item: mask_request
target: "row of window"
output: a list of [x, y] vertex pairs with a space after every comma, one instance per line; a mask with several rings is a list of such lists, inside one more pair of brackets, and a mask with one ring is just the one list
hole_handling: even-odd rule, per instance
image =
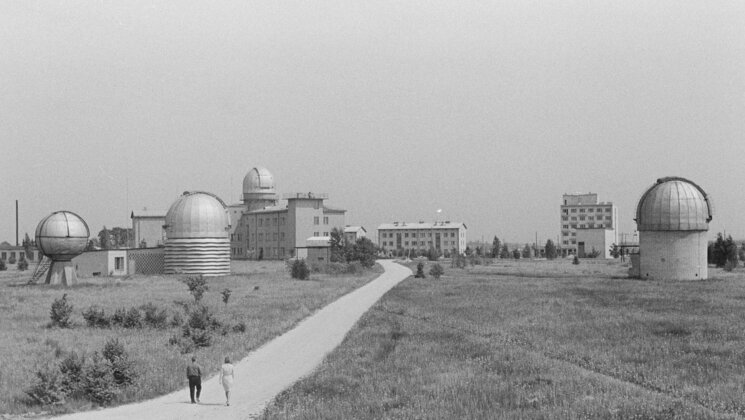
[[[427, 246], [431, 247], [434, 243], [431, 241], [404, 241], [404, 246]], [[457, 241], [442, 241], [442, 246], [448, 247], [449, 246], [453, 246], [453, 247], [457, 246]], [[387, 246], [394, 247], [394, 241], [383, 241], [382, 244], [383, 246]]]
[[[566, 245], [568, 245], [570, 242], [569, 240], [563, 240], [563, 244]], [[576, 239], [573, 239], [571, 240], [571, 244], [576, 244]]]
[[270, 224], [276, 227], [279, 221], [279, 225], [285, 225], [285, 218], [286, 217], [282, 216], [278, 219], [277, 217], [269, 218], [270, 217], [264, 218], [258, 218], [258, 225], [261, 226], [270, 226]]
[[[603, 216], [596, 216], [598, 217], [592, 216], [579, 216], [579, 221], [591, 220], [589, 221], [595, 220], [599, 220], [597, 221], [603, 220]], [[566, 221], [570, 220], [573, 221], [577, 221], [578, 217], [576, 216], [572, 216], [571, 218], [567, 216], [562, 216], [562, 221]], [[612, 216], [605, 216], [605, 220], [611, 221], [612, 220]]]
[[[0, 253], [0, 259], [4, 260], [4, 261], [8, 259], [8, 257], [12, 258], [13, 259], [24, 259], [25, 257], [25, 252], [23, 251], [19, 251], [17, 256], [15, 251], [11, 251], [9, 252], [4, 252]], [[33, 251], [29, 256], [32, 261], [33, 259]]]
[[612, 212], [610, 207], [606, 208], [596, 208], [598, 209], [592, 208], [587, 208], [589, 209], [582, 208], [576, 209], [578, 208], [564, 209], [563, 208], [563, 212], [564, 214], [573, 213], [578, 213], [576, 212], [583, 213], [587, 212], [590, 213], [597, 212], [599, 213], [604, 212], [608, 213]]
[[[394, 238], [396, 234], [392, 232], [388, 233], [382, 231], [381, 236], [383, 238]], [[420, 232], [418, 237], [422, 238], [427, 237], [432, 237], [432, 232]], [[450, 232], [449, 237], [453, 238], [456, 237], [455, 232]], [[412, 231], [411, 236], [413, 238], [417, 238], [417, 233]], [[404, 231], [404, 238], [409, 238], [409, 233]], [[442, 237], [448, 237], [448, 232], [442, 233]], [[460, 235], [463, 236], [463, 233]]]
[[[314, 225], [319, 225], [320, 217], [318, 216], [314, 216], [314, 220], [313, 221]], [[323, 219], [323, 223], [324, 225], [328, 225], [329, 223], [329, 218], [328, 216], [324, 216]]]
[[589, 224], [578, 224], [580, 225], [574, 224], [569, 225], [567, 224], [562, 226], [563, 229], [576, 229], [579, 227], [580, 229], [589, 228], [605, 228], [606, 226], [607, 225], [601, 223], [596, 225], [591, 223]]

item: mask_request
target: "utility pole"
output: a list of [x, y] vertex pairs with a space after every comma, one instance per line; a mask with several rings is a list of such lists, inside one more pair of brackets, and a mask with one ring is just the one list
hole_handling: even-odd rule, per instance
[[18, 205], [18, 200], [15, 200], [16, 226], [16, 246], [19, 246], [19, 224]]

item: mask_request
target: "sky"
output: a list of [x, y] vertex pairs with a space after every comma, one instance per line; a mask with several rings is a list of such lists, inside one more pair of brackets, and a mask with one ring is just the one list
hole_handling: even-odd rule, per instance
[[365, 226], [372, 235], [379, 224], [397, 221], [464, 221], [470, 241], [495, 237], [511, 242], [556, 239], [560, 231], [559, 207], [564, 193], [593, 192], [618, 207], [620, 233], [635, 231], [634, 211], [641, 194], [660, 177], [681, 176], [696, 182], [713, 198], [715, 214], [709, 229], [745, 239], [745, 29], [745, 1], [439, 1], [176, 1], [6, 1], [0, 2], [0, 241], [15, 242], [15, 200], [19, 201], [21, 238], [54, 210], [70, 210], [85, 218], [94, 236], [103, 226], [131, 226], [130, 212], [142, 208], [165, 211], [184, 190], [208, 190], [230, 203], [240, 200], [242, 178], [255, 165], [270, 169], [279, 192], [327, 192], [331, 206], [347, 209], [346, 223]]

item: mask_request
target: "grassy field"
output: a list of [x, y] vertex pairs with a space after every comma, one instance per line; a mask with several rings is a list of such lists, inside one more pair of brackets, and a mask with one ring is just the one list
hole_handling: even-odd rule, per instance
[[448, 266], [441, 280], [410, 278], [391, 290], [360, 322], [317, 371], [279, 396], [265, 411], [263, 418], [343, 419], [416, 418], [619, 418], [682, 418], [691, 419], [745, 417], [745, 269], [740, 267], [730, 274], [710, 267], [710, 280], [693, 282], [642, 281], [624, 278], [628, 266], [617, 261], [587, 260], [576, 266], [567, 261], [496, 261], [493, 265], [454, 269]]
[[[181, 355], [177, 348], [168, 344], [169, 337], [179, 332], [179, 328], [158, 329], [93, 329], [86, 326], [81, 312], [94, 304], [103, 306], [109, 314], [116, 308], [137, 306], [150, 302], [167, 309], [170, 315], [183, 311], [177, 303], [193, 300], [186, 286], [178, 280], [183, 276], [133, 276], [125, 279], [107, 278], [82, 279], [80, 284], [70, 288], [25, 284], [31, 272], [19, 272], [12, 266], [0, 275], [0, 349], [0, 413], [23, 413], [40, 409], [26, 405], [23, 390], [30, 385], [38, 368], [44, 364], [57, 361], [68, 351], [91, 353], [102, 348], [108, 338], [118, 337], [134, 361], [139, 376], [136, 387], [127, 388], [116, 402], [121, 403], [149, 398], [185, 387], [184, 368], [189, 355]], [[368, 282], [382, 271], [379, 266], [358, 276], [332, 276], [314, 273], [309, 281], [291, 280], [282, 262], [233, 262], [233, 275], [208, 279], [209, 289], [202, 300], [223, 322], [233, 325], [243, 321], [247, 327], [245, 332], [219, 336], [211, 347], [198, 349], [197, 354], [206, 372], [216, 372], [226, 354], [238, 360], [257, 347], [290, 328], [301, 319], [340, 296]], [[65, 293], [74, 307], [73, 321], [76, 325], [71, 329], [48, 328], [51, 303]], [[55, 407], [55, 411], [89, 409], [90, 403], [73, 402], [61, 407]], [[233, 290], [228, 305], [224, 305], [220, 292], [227, 288]]]

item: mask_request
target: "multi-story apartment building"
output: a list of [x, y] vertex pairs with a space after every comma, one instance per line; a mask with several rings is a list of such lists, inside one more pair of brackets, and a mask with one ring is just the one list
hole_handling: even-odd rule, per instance
[[560, 207], [560, 222], [561, 230], [560, 245], [563, 255], [576, 255], [583, 257], [595, 250], [599, 252], [601, 257], [610, 257], [609, 249], [613, 243], [618, 243], [617, 232], [617, 208], [612, 202], [598, 202], [597, 194], [593, 193], [586, 194], [563, 194], [563, 202]]
[[422, 251], [433, 248], [443, 253], [455, 250], [459, 253], [464, 253], [467, 241], [467, 227], [464, 223], [447, 221], [443, 222], [426, 223], [422, 221], [417, 223], [397, 222], [386, 224], [381, 224], [378, 228], [378, 244], [384, 251], [393, 252], [400, 250], [412, 250]]

